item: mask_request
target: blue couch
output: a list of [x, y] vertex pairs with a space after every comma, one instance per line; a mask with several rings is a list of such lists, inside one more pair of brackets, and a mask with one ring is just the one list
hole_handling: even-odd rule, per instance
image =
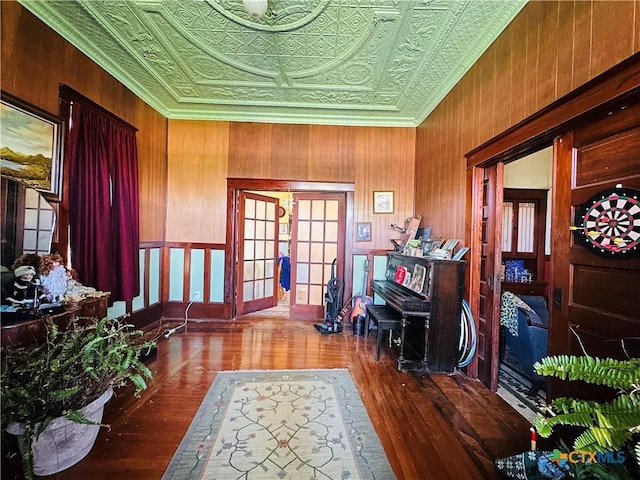
[[535, 313], [522, 308], [517, 308], [517, 336], [512, 335], [506, 327], [502, 327], [506, 346], [519, 362], [522, 368], [518, 370], [532, 382], [532, 391], [536, 391], [543, 386], [545, 379], [534, 372], [533, 365], [547, 355], [548, 349], [548, 338], [549, 314], [544, 296], [530, 296], [518, 295]]

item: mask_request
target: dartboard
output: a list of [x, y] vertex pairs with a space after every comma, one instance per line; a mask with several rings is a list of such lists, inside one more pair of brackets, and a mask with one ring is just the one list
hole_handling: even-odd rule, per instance
[[615, 188], [600, 192], [587, 201], [577, 212], [576, 228], [579, 240], [588, 248], [595, 253], [607, 257], [625, 258], [640, 254], [640, 190], [629, 188]]

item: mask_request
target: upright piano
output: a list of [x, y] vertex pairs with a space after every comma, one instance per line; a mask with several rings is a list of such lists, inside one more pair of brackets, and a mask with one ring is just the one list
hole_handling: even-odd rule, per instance
[[[459, 359], [459, 344], [464, 282], [465, 262], [450, 260], [408, 256], [394, 252], [388, 254], [387, 272], [384, 280], [372, 280], [372, 292], [383, 299], [392, 308], [396, 311], [401, 322], [399, 349], [397, 363], [399, 370], [410, 371], [451, 372], [457, 366]], [[414, 281], [403, 281], [409, 274]]]

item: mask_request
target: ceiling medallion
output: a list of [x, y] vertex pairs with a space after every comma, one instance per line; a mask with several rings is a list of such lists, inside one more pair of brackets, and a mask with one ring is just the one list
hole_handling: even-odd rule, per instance
[[[205, 0], [208, 5], [231, 21], [254, 30], [273, 32], [284, 32], [298, 29], [314, 21], [328, 6], [331, 0], [222, 0]], [[248, 12], [254, 11], [246, 7], [247, 4], [258, 13], [266, 6], [262, 17]]]

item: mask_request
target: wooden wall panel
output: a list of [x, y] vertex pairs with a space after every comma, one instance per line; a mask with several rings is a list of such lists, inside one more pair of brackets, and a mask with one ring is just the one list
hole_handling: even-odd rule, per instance
[[229, 122], [219, 122], [179, 120], [169, 120], [168, 156], [168, 169], [166, 242], [177, 242], [225, 243], [227, 210], [226, 199], [226, 181], [228, 166]]
[[166, 120], [154, 110], [135, 96], [132, 92], [16, 2], [0, 2], [1, 57], [0, 82], [3, 90], [52, 114], [59, 115], [58, 89], [60, 84], [66, 84], [138, 129], [141, 219], [141, 241], [158, 241], [164, 238], [164, 212], [166, 175], [165, 171], [166, 139], [167, 133]]
[[[622, 2], [594, 1], [593, 6], [592, 34], [591, 43], [592, 47], [591, 56], [591, 72], [601, 72], [620, 62], [629, 56], [629, 52], [633, 52], [636, 39], [633, 34], [634, 28], [634, 10], [640, 7], [632, 2]], [[619, 30], [629, 34], [624, 36], [612, 35], [612, 30]]]
[[234, 123], [230, 123], [229, 144], [229, 161], [228, 176], [234, 178], [269, 178], [272, 144], [272, 124], [252, 123]]
[[603, 319], [606, 315], [622, 316], [631, 319], [638, 316], [637, 295], [639, 271], [631, 269], [620, 269], [612, 268], [608, 265], [601, 266], [577, 265], [572, 269], [573, 297], [570, 301], [574, 307], [578, 307], [593, 311], [602, 312]]
[[[354, 222], [372, 222], [372, 242], [357, 243], [355, 247], [371, 249], [393, 249], [390, 238], [399, 238], [398, 233], [389, 229], [392, 223], [403, 225], [406, 219], [414, 215], [414, 188], [415, 130], [406, 128], [377, 128], [357, 127], [356, 132], [355, 195]], [[389, 214], [373, 214], [373, 191], [394, 191], [394, 212]]]
[[[302, 125], [282, 124], [272, 129], [272, 144], [270, 163], [270, 169], [268, 178], [277, 178], [289, 180], [308, 179], [309, 131], [310, 125]], [[332, 159], [327, 163], [333, 163]]]
[[[372, 242], [358, 243], [355, 248], [378, 249], [392, 249], [390, 238], [398, 237], [388, 228], [391, 223], [403, 224], [405, 219], [413, 215], [414, 192], [415, 128], [360, 127], [270, 124], [231, 123], [229, 137], [229, 164], [227, 178], [259, 178], [263, 179], [355, 183], [354, 222], [372, 222]], [[373, 190], [393, 190], [395, 194], [395, 212], [391, 214], [373, 214]], [[216, 180], [220, 182], [226, 181], [224, 176]]]
[[[537, 62], [539, 34], [538, 29], [538, 19], [540, 15], [540, 5], [537, 1], [529, 4], [529, 14], [524, 16], [525, 24], [525, 30], [517, 32], [516, 35], [522, 35], [523, 43], [516, 45], [518, 49], [514, 51], [514, 56], [525, 56], [524, 70], [520, 72], [525, 78], [524, 88], [521, 94], [524, 96], [523, 111], [525, 117], [530, 115], [536, 111], [537, 71], [536, 67]], [[482, 141], [487, 140], [485, 136]]]
[[146, 126], [137, 132], [139, 167], [140, 231], [140, 242], [155, 242], [165, 240], [166, 206], [167, 164], [166, 160], [167, 144], [167, 120], [154, 110], [148, 107], [144, 102], [137, 100], [136, 105], [136, 123]]
[[135, 123], [136, 96], [118, 81], [16, 2], [1, 2], [2, 24], [2, 66], [1, 78], [2, 89], [53, 114], [58, 114], [58, 84], [67, 84], [125, 121], [139, 128]]
[[[498, 38], [492, 47], [496, 52], [494, 70], [497, 72], [494, 84], [495, 86], [496, 106], [495, 115], [495, 131], [502, 131], [510, 126], [511, 116], [512, 101], [514, 94], [512, 90], [512, 71], [510, 67], [512, 62], [512, 49], [507, 47], [513, 40], [512, 35], [506, 35]], [[516, 96], [521, 97], [519, 91]]]
[[556, 90], [557, 74], [558, 24], [558, 5], [553, 2], [541, 2], [537, 33], [535, 75], [536, 96], [535, 111], [539, 110], [550, 103], [557, 98]]
[[629, 157], [640, 158], [640, 128], [636, 128], [631, 131], [627, 131], [601, 142], [579, 150], [576, 161], [575, 187], [627, 178], [637, 173], [637, 166], [628, 161]]
[[[416, 154], [416, 212], [423, 214], [435, 231], [445, 236], [458, 237], [464, 234], [465, 215], [462, 211], [466, 192], [463, 158], [458, 152], [467, 152], [538, 111], [572, 90], [640, 50], [638, 19], [640, 15], [640, 1], [600, 2], [576, 1], [530, 1], [494, 43], [472, 67], [441, 103], [418, 128]], [[460, 145], [461, 149], [449, 149], [446, 145]], [[440, 188], [444, 181], [448, 189]]]
[[[574, 77], [572, 65], [573, 63], [575, 49], [568, 49], [557, 49], [557, 64], [556, 79], [556, 95], [560, 97], [566, 94], [574, 88], [572, 84]], [[575, 4], [572, 2], [560, 2], [558, 6], [558, 32], [566, 32], [573, 31]]]
[[[336, 181], [345, 182], [353, 182], [355, 178], [355, 141], [357, 129], [354, 127], [332, 126], [311, 125], [309, 131], [308, 181], [323, 181], [327, 175], [326, 169], [330, 167], [332, 176]], [[327, 165], [329, 159], [331, 164]]]

